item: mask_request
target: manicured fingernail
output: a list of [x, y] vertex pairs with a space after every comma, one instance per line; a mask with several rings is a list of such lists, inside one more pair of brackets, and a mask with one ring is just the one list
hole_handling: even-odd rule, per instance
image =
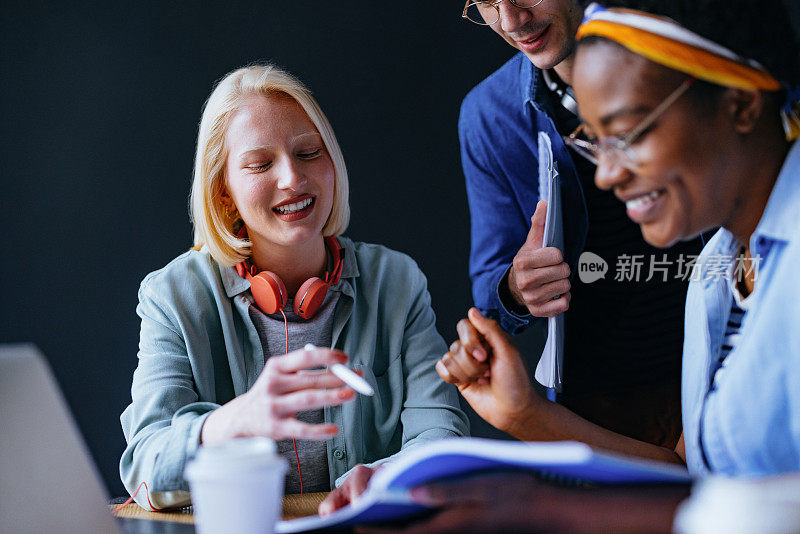
[[355, 394], [354, 390], [350, 389], [343, 389], [338, 392], [338, 397], [342, 399], [346, 399], [351, 397]]

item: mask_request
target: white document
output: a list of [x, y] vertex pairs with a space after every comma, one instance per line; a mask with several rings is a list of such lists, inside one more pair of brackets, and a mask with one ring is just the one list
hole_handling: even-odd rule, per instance
[[[547, 133], [539, 132], [539, 198], [547, 201], [547, 208], [542, 247], [555, 247], [564, 252], [563, 225], [561, 211], [561, 199], [560, 180], [553, 156], [551, 141]], [[555, 317], [548, 318], [548, 333], [546, 343], [535, 372], [535, 379], [543, 385], [557, 392], [561, 392], [562, 378], [564, 335], [564, 314], [560, 314]]]

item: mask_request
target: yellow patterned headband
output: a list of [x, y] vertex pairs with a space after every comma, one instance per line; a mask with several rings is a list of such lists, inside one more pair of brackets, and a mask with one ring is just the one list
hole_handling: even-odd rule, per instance
[[[654, 62], [708, 82], [723, 86], [750, 90], [777, 91], [786, 88], [757, 62], [740, 56], [734, 52], [687, 29], [670, 19], [635, 10], [626, 9], [604, 8], [595, 3], [588, 7], [582, 25], [578, 28], [577, 38], [597, 36], [609, 39]], [[790, 141], [800, 137], [800, 108], [796, 99], [797, 93], [789, 91], [792, 97], [782, 111], [784, 128]]]

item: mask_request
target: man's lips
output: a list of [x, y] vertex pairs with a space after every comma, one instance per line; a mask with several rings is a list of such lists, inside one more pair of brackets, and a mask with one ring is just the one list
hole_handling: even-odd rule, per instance
[[543, 44], [544, 38], [550, 28], [550, 24], [537, 33], [532, 33], [520, 39], [514, 39], [521, 48], [526, 51], [537, 51]]

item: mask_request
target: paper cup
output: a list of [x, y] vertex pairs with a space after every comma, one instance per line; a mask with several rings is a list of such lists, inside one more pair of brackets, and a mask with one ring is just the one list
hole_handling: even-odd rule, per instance
[[199, 448], [194, 460], [187, 465], [185, 476], [189, 484], [194, 512], [196, 529], [199, 534], [239, 533], [244, 534], [269, 534], [274, 532], [276, 522], [280, 517], [287, 462], [277, 454], [274, 441], [266, 438], [238, 438], [219, 445]]

